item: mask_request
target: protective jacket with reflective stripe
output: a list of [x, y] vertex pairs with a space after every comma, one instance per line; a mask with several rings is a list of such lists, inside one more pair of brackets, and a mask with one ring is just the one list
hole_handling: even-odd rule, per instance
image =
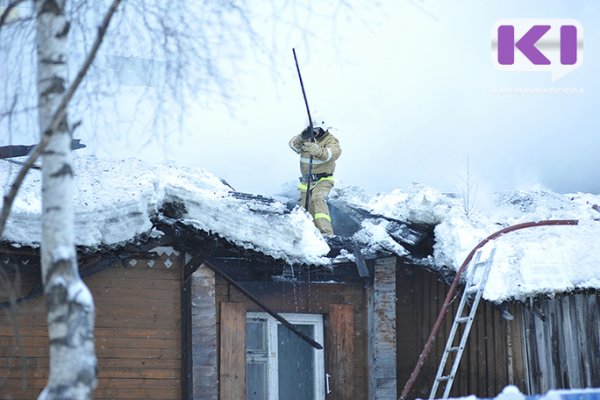
[[[316, 143], [321, 147], [321, 154], [313, 157], [312, 174], [320, 174], [324, 173], [333, 175], [335, 168], [335, 163], [341, 154], [341, 150], [338, 139], [333, 136], [328, 130], [322, 137], [316, 139]], [[310, 154], [302, 151], [302, 145], [304, 141], [300, 135], [297, 135], [290, 140], [289, 145], [296, 153], [300, 154], [300, 164], [301, 174], [304, 176], [308, 175], [310, 156]]]

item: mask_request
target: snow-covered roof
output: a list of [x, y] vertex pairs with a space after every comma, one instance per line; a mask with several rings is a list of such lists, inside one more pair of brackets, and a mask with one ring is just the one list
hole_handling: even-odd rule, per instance
[[[298, 208], [289, 212], [284, 204], [277, 202], [262, 202], [233, 196], [232, 190], [213, 175], [203, 170], [163, 165], [153, 165], [135, 159], [119, 160], [105, 160], [92, 157], [77, 157], [74, 162], [76, 192], [74, 201], [75, 215], [75, 244], [87, 247], [116, 246], [130, 241], [139, 235], [151, 233], [153, 225], [152, 220], [162, 206], [168, 203], [182, 203], [187, 211], [179, 221], [203, 231], [219, 236], [240, 247], [253, 250], [291, 263], [324, 264], [330, 261], [324, 257], [329, 252], [329, 247], [306, 213]], [[38, 246], [41, 235], [40, 212], [40, 171], [32, 170], [26, 179], [17, 197], [2, 239], [17, 245]], [[0, 180], [7, 188], [20, 167], [0, 159]]]
[[[397, 191], [371, 196], [356, 188], [340, 188], [334, 198], [377, 214], [404, 221], [435, 225], [435, 244], [430, 263], [439, 268], [459, 269], [466, 257], [479, 242], [504, 227], [532, 221], [572, 219], [579, 221], [577, 226], [559, 226], [537, 227], [508, 233], [487, 244], [484, 249], [488, 251], [491, 246], [497, 246], [491, 271], [483, 296], [487, 300], [500, 302], [511, 299], [521, 300], [537, 294], [565, 292], [577, 289], [600, 289], [600, 281], [600, 196], [582, 193], [570, 194], [560, 194], [544, 190], [502, 192], [479, 197], [478, 206], [466, 208], [464, 198], [444, 194], [432, 188], [416, 184], [405, 191]], [[388, 220], [362, 222], [365, 228], [360, 234], [377, 238], [378, 243], [385, 243]]]
[[[486, 237], [504, 227], [519, 223], [552, 219], [576, 219], [580, 223], [575, 226], [537, 227], [507, 234], [486, 245], [497, 246], [492, 269], [484, 294], [485, 299], [497, 302], [513, 299], [521, 300], [537, 294], [600, 288], [600, 213], [600, 196], [580, 193], [565, 195], [547, 191], [516, 191], [499, 193], [479, 198], [479, 205], [466, 211], [463, 198], [444, 194], [432, 188], [416, 184], [405, 191], [396, 190], [389, 193], [370, 195], [360, 189], [342, 184], [335, 187], [330, 196], [331, 205], [364, 211], [358, 219], [350, 242], [371, 253], [384, 252], [404, 256], [410, 253], [390, 228], [400, 220], [410, 224], [435, 226], [435, 242], [432, 255], [426, 261], [431, 267], [457, 270], [473, 247]], [[129, 242], [140, 235], [161, 234], [153, 230], [153, 222], [166, 204], [181, 204], [186, 210], [177, 221], [201, 231], [218, 236], [242, 248], [253, 250], [290, 263], [323, 265], [332, 262], [326, 257], [330, 248], [305, 212], [297, 207], [291, 210], [279, 201], [260, 201], [252, 197], [240, 197], [219, 179], [205, 170], [169, 165], [150, 164], [137, 160], [105, 160], [92, 157], [77, 157], [74, 164], [77, 189], [75, 197], [76, 244], [87, 247], [116, 246]], [[36, 246], [40, 240], [40, 171], [30, 171], [17, 198], [2, 239], [16, 245]], [[20, 166], [0, 159], [0, 179], [7, 188]], [[352, 249], [346, 250], [347, 259], [352, 260]]]

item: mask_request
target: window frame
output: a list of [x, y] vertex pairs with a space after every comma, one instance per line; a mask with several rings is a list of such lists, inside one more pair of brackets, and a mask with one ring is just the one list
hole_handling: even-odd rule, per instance
[[[265, 320], [267, 325], [266, 327], [267, 347], [267, 380], [268, 400], [278, 400], [279, 388], [278, 350], [277, 347], [278, 340], [277, 327], [282, 324], [267, 313], [261, 312], [247, 312], [246, 317], [246, 325], [249, 321], [256, 320]], [[280, 315], [292, 324], [308, 325], [312, 325], [314, 330], [314, 340], [322, 344], [324, 343], [324, 319], [322, 314], [288, 313], [280, 313]], [[324, 353], [325, 349], [319, 350], [310, 347], [314, 354], [313, 366], [315, 375], [314, 378], [314, 398], [317, 400], [325, 400], [325, 366]], [[246, 349], [246, 366], [248, 363], [249, 353]], [[275, 344], [275, 348], [273, 350], [273, 344]]]

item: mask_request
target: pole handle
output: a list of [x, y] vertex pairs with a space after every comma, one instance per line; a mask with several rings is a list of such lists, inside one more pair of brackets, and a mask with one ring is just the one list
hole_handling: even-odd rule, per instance
[[[311, 141], [315, 141], [313, 134], [313, 125], [308, 102], [300, 70], [295, 49], [295, 48], [292, 49], [299, 79], [305, 104], [309, 122], [309, 126], [311, 137]], [[310, 200], [311, 180], [313, 161], [313, 156], [311, 155], [309, 160], [309, 164], [307, 184], [307, 188], [305, 200], [305, 208], [308, 212], [309, 208]]]

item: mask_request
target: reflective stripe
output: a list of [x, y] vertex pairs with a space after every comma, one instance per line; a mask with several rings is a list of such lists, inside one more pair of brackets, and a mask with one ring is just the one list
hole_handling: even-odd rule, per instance
[[322, 213], [315, 213], [314, 218], [315, 219], [325, 219], [330, 222], [331, 222], [331, 218], [328, 214]]
[[[312, 160], [313, 165], [317, 165], [325, 163], [326, 161], [319, 160], [313, 157], [313, 162]], [[300, 159], [301, 164], [302, 163], [309, 164], [310, 162], [310, 158], [302, 157]]]
[[326, 148], [328, 155], [326, 159], [326, 160], [323, 161], [326, 162], [327, 162], [331, 160], [333, 155], [332, 152], [330, 148]]
[[[329, 176], [327, 177], [321, 178], [317, 181], [311, 181], [311, 190], [314, 189], [315, 185], [319, 182], [324, 181], [334, 181], [334, 176]], [[306, 192], [308, 187], [306, 183], [299, 183], [297, 187], [299, 191]]]

